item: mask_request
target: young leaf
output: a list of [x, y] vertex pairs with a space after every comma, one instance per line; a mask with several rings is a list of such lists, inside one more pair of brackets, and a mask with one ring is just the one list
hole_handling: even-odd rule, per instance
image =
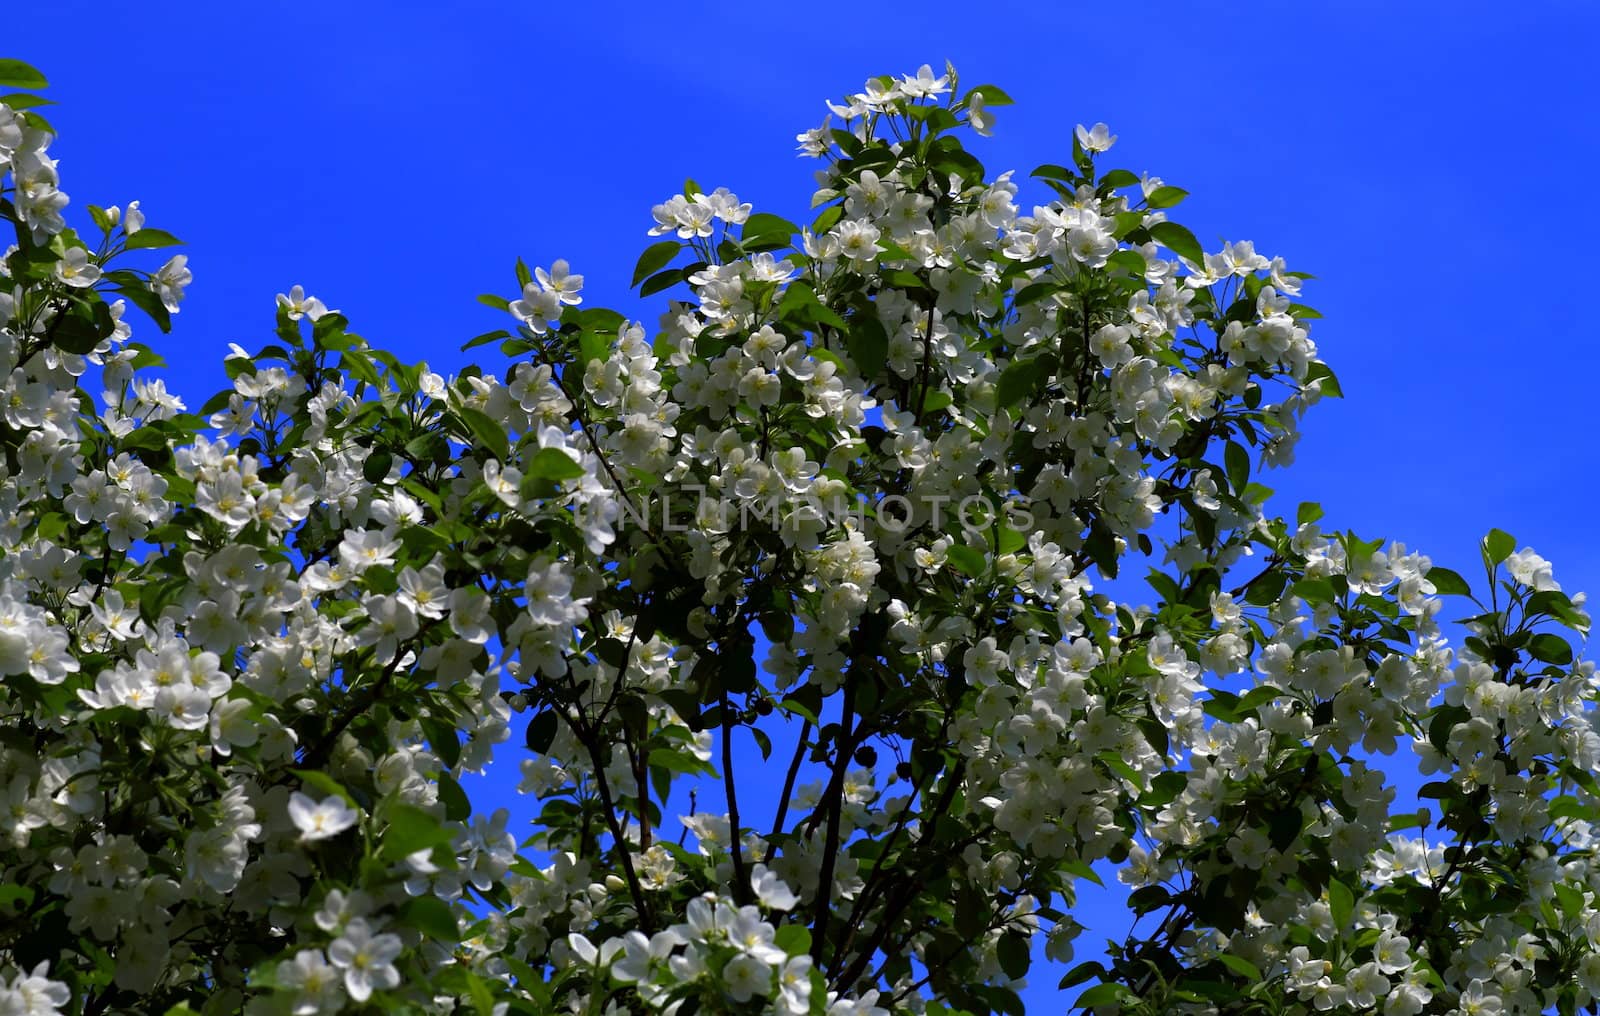
[[1149, 227], [1149, 233], [1154, 239], [1182, 257], [1195, 264], [1201, 264], [1204, 260], [1204, 252], [1199, 242], [1189, 230], [1175, 222], [1160, 222]]
[[1491, 529], [1482, 542], [1482, 550], [1486, 563], [1491, 566], [1498, 564], [1503, 561], [1515, 551], [1516, 542], [1514, 537], [1498, 529]]
[[1024, 397], [1036, 390], [1042, 375], [1039, 361], [1036, 357], [1014, 362], [1003, 370], [996, 385], [996, 405], [1000, 408], [1009, 408], [1021, 402]]
[[554, 709], [546, 709], [533, 716], [528, 725], [526, 733], [526, 744], [529, 750], [537, 755], [547, 754], [552, 745], [558, 730], [558, 717]]
[[499, 329], [482, 334], [470, 340], [461, 347], [462, 351], [491, 343], [503, 338], [508, 338], [510, 333], [503, 329]]
[[1003, 972], [1012, 979], [1020, 979], [1027, 974], [1031, 961], [1028, 935], [1016, 932], [1010, 932], [1001, 936], [997, 946], [997, 956]]
[[462, 407], [457, 411], [475, 439], [496, 458], [505, 463], [509, 457], [509, 444], [507, 435], [500, 425], [482, 411], [468, 407]]
[[559, 481], [578, 478], [584, 475], [584, 468], [569, 455], [557, 448], [547, 447], [539, 450], [527, 464], [526, 475], [554, 481]]
[[141, 249], [153, 249], [178, 245], [183, 242], [171, 234], [162, 230], [147, 227], [139, 230], [127, 238], [126, 248], [130, 250]]
[[1222, 952], [1216, 957], [1218, 962], [1233, 972], [1253, 982], [1262, 980], [1262, 972], [1258, 967], [1243, 958]]
[[382, 836], [381, 855], [390, 860], [399, 860], [418, 851], [448, 845], [454, 838], [454, 832], [446, 828], [439, 819], [417, 807], [401, 803], [389, 805], [387, 812], [388, 826]]
[[797, 225], [781, 217], [767, 213], [753, 213], [742, 226], [741, 237], [747, 241], [760, 237], [768, 237], [788, 239], [801, 231]]
[[968, 98], [973, 94], [979, 94], [986, 106], [1003, 106], [1013, 104], [1013, 99], [1004, 91], [998, 87], [990, 84], [982, 84], [969, 89]]
[[459, 923], [449, 903], [436, 896], [420, 896], [408, 900], [399, 908], [398, 919], [400, 924], [413, 928], [439, 941], [453, 946], [459, 944], [460, 934]]
[[1472, 596], [1470, 586], [1464, 578], [1451, 569], [1435, 566], [1426, 573], [1425, 578], [1434, 585], [1437, 595], [1459, 595]]
[[19, 60], [14, 59], [0, 58], [0, 86], [38, 90], [46, 88], [48, 83], [44, 75], [31, 66]]
[[637, 286], [643, 281], [670, 263], [684, 247], [679, 240], [664, 240], [647, 247], [639, 258], [630, 285]]
[[1225, 466], [1229, 485], [1236, 494], [1241, 494], [1248, 483], [1250, 468], [1249, 455], [1245, 448], [1230, 440], [1225, 447]]
[[1177, 205], [1187, 196], [1188, 192], [1180, 188], [1169, 186], [1157, 187], [1148, 197], [1147, 202], [1152, 209], [1163, 209]]

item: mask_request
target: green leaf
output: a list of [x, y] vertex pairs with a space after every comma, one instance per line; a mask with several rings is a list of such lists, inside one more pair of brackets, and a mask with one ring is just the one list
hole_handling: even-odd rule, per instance
[[157, 324], [163, 333], [171, 332], [171, 315], [159, 298], [142, 284], [130, 284], [117, 287], [116, 292], [138, 307]]
[[130, 250], [139, 249], [152, 249], [179, 245], [183, 242], [171, 234], [162, 230], [147, 227], [139, 230], [127, 238], [126, 248]]
[[1269, 606], [1277, 602], [1287, 583], [1287, 577], [1283, 572], [1273, 569], [1264, 572], [1249, 583], [1245, 591], [1245, 602], [1258, 606]]
[[1197, 265], [1204, 263], [1204, 252], [1199, 242], [1189, 230], [1175, 222], [1160, 222], [1149, 227], [1149, 233], [1156, 240], [1175, 253]]
[[989, 928], [993, 914], [991, 902], [986, 894], [969, 884], [964, 884], [957, 894], [954, 910], [954, 925], [958, 934], [967, 940], [975, 939]]
[[454, 725], [437, 716], [421, 717], [418, 721], [433, 751], [448, 769], [453, 769], [459, 761], [460, 753], [460, 742], [458, 732]]
[[584, 331], [578, 336], [579, 352], [579, 363], [585, 367], [590, 361], [605, 358], [609, 352], [611, 341], [607, 335], [588, 331]]
[[1119, 1003], [1131, 997], [1132, 993], [1128, 988], [1123, 985], [1115, 983], [1102, 983], [1083, 992], [1076, 1001], [1075, 1006], [1081, 1008], [1091, 1008], [1095, 1006]]
[[1308, 365], [1306, 375], [1306, 388], [1311, 388], [1314, 384], [1318, 386], [1322, 395], [1326, 397], [1342, 398], [1344, 394], [1337, 378], [1331, 368], [1319, 361], [1315, 361]]
[[674, 239], [662, 241], [651, 245], [642, 253], [637, 262], [631, 286], [637, 286], [646, 279], [669, 264], [683, 248], [682, 242]]
[[997, 946], [997, 956], [1002, 970], [1010, 979], [1017, 980], [1026, 976], [1031, 963], [1028, 935], [1017, 932], [1009, 932], [1001, 936]]
[[818, 724], [821, 705], [821, 696], [817, 684], [806, 684], [780, 701], [777, 706], [784, 711], [800, 716], [814, 724]]
[[487, 982], [471, 970], [464, 971], [473, 1004], [479, 1016], [494, 1016], [496, 1005], [494, 995]]
[[835, 204], [829, 206], [817, 216], [811, 227], [812, 235], [821, 235], [827, 232], [840, 221], [844, 213], [844, 208], [842, 204]]
[[985, 554], [981, 551], [964, 545], [957, 544], [949, 547], [946, 552], [947, 560], [956, 570], [973, 578], [981, 577], [987, 570], [987, 562]]
[[1137, 789], [1142, 793], [1144, 789], [1143, 775], [1133, 768], [1128, 762], [1115, 752], [1105, 751], [1095, 756], [1111, 770]]
[[530, 751], [539, 755], [547, 754], [555, 738], [558, 727], [558, 717], [553, 709], [546, 709], [533, 716], [528, 725], [526, 736], [526, 744]]
[[1023, 307], [1041, 300], [1063, 288], [1060, 283], [1052, 280], [1046, 280], [1031, 283], [1018, 291], [1013, 301], [1015, 307]]
[[1171, 186], [1164, 186], [1156, 188], [1148, 197], [1147, 201], [1150, 208], [1161, 209], [1172, 207], [1180, 203], [1188, 194], [1186, 190]]
[[1440, 595], [1461, 595], [1472, 596], [1470, 586], [1463, 577], [1451, 569], [1434, 566], [1426, 573], [1425, 577], [1435, 588], [1436, 593]]
[[810, 932], [805, 926], [798, 924], [785, 924], [778, 928], [774, 936], [774, 943], [791, 957], [809, 954], [812, 940]]
[[1564, 639], [1558, 635], [1546, 632], [1533, 635], [1528, 644], [1528, 650], [1534, 659], [1540, 662], [1562, 666], [1570, 664], [1573, 660], [1572, 646]]
[[362, 471], [364, 479], [369, 483], [376, 484], [385, 479], [388, 475], [393, 462], [393, 455], [386, 451], [380, 449], [369, 454], [363, 464]]
[[686, 279], [685, 269], [667, 269], [651, 276], [640, 286], [640, 296], [645, 297], [661, 292]]
[[1482, 542], [1481, 548], [1486, 563], [1491, 566], [1498, 564], [1503, 561], [1515, 551], [1516, 542], [1514, 537], [1498, 529], [1491, 529]]
[[1588, 623], [1572, 604], [1570, 598], [1565, 594], [1557, 590], [1542, 590], [1531, 595], [1524, 605], [1525, 615], [1546, 614], [1572, 630], [1587, 633]]
[[889, 342], [886, 331], [876, 316], [863, 314], [855, 317], [849, 322], [849, 329], [846, 339], [846, 346], [852, 360], [863, 377], [869, 380], [877, 377], [883, 372], [887, 359]]
[[1293, 593], [1313, 606], [1335, 602], [1337, 595], [1331, 582], [1324, 578], [1309, 578], [1296, 581], [1292, 588]]
[[[1013, 104], [1013, 99], [1004, 91], [995, 85], [987, 84], [979, 84], [968, 91], [968, 99], [973, 94], [979, 94], [986, 106], [1003, 106]], [[963, 98], [963, 102], [969, 100]]]
[[1330, 881], [1327, 887], [1331, 917], [1336, 932], [1342, 932], [1348, 925], [1354, 908], [1355, 898], [1350, 888], [1341, 881], [1336, 879]]
[[1552, 820], [1563, 818], [1579, 818], [1592, 823], [1600, 811], [1591, 805], [1587, 805], [1575, 797], [1568, 795], [1562, 795], [1551, 800], [1548, 811]]
[[1225, 467], [1229, 484], [1236, 494], [1242, 493], [1248, 482], [1250, 467], [1249, 455], [1244, 447], [1233, 441], [1228, 441], [1225, 447]]
[[682, 751], [666, 748], [655, 748], [649, 754], [647, 760], [649, 765], [682, 774], [697, 774], [711, 772], [711, 766], [686, 750]]
[[786, 240], [801, 231], [797, 225], [781, 217], [767, 213], [753, 213], [742, 226], [741, 237], [746, 240], [751, 240], [757, 237], [780, 237]]
[[553, 481], [560, 481], [578, 478], [584, 475], [584, 467], [559, 448], [547, 447], [540, 449], [527, 464], [526, 475]]
[[0, 58], [0, 86], [21, 88], [34, 90], [46, 88], [48, 83], [44, 75], [31, 66], [19, 60], [4, 58]]
[[1064, 975], [1058, 983], [1058, 990], [1063, 990], [1096, 977], [1105, 978], [1109, 973], [1101, 963], [1094, 961], [1086, 961], [1075, 966]]
[[[50, 105], [56, 105], [53, 101], [32, 93], [9, 93], [0, 96], [0, 102], [17, 111], [31, 110], [41, 106]], [[36, 113], [30, 115], [37, 117]]]
[[459, 944], [460, 932], [457, 918], [449, 904], [437, 896], [425, 895], [410, 899], [400, 907], [398, 915], [400, 923], [420, 931], [432, 938], [453, 946]]
[[90, 353], [113, 332], [115, 325], [110, 316], [108, 307], [101, 301], [89, 302], [75, 299], [47, 328], [54, 346], [67, 352], [82, 355]]
[[1118, 189], [1139, 184], [1141, 178], [1127, 169], [1112, 169], [1101, 175], [1099, 182], [1099, 188]]
[[439, 773], [438, 778], [438, 802], [445, 806], [445, 818], [453, 822], [466, 822], [472, 815], [472, 803], [467, 797], [467, 793], [450, 773]]
[[1185, 772], [1165, 771], [1154, 777], [1148, 790], [1138, 798], [1137, 802], [1140, 807], [1157, 808], [1164, 806], [1173, 800], [1188, 786], [1188, 776]]
[[1031, 171], [1030, 176], [1050, 180], [1057, 180], [1072, 183], [1078, 179], [1077, 174], [1065, 167], [1055, 164], [1042, 164]]
[[[111, 232], [113, 225], [108, 213], [98, 205], [89, 204], [87, 209], [96, 226], [104, 233]], [[9, 105], [4, 98], [0, 98], [0, 102]]]
[[487, 306], [502, 311], [509, 311], [510, 301], [503, 297], [493, 294], [480, 294], [477, 298], [478, 302]]
[[1061, 870], [1087, 880], [1102, 887], [1105, 885], [1100, 876], [1086, 862], [1075, 859], [1060, 862], [1056, 865]]
[[319, 792], [323, 798], [334, 796], [339, 797], [352, 806], [356, 804], [355, 800], [344, 786], [326, 774], [319, 771], [299, 769], [290, 769], [291, 773], [298, 778], [306, 788]]
[[462, 407], [457, 411], [474, 438], [488, 451], [503, 463], [509, 459], [509, 446], [507, 434], [495, 421], [482, 411], [469, 407]]
[[500, 339], [509, 337], [510, 333], [503, 329], [498, 329], [480, 335], [470, 340], [461, 347], [462, 351], [488, 344]]
[[1423, 827], [1427, 825], [1427, 812], [1420, 809], [1418, 811], [1391, 816], [1387, 826], [1387, 831], [1392, 833], [1410, 828]]
[[454, 831], [446, 828], [440, 819], [419, 808], [401, 803], [389, 805], [387, 816], [389, 824], [382, 837], [381, 855], [390, 860], [399, 860], [418, 851], [450, 844], [454, 838]]
[[1044, 372], [1040, 363], [1041, 357], [1034, 357], [1013, 362], [1002, 371], [996, 386], [996, 404], [998, 408], [1009, 408], [1021, 402], [1023, 398], [1035, 391]]
[[0, 912], [10, 912], [19, 914], [29, 907], [35, 898], [35, 890], [23, 885], [9, 883], [0, 885]]
[[1259, 968], [1243, 958], [1229, 954], [1223, 953], [1216, 957], [1217, 961], [1235, 973], [1253, 982], [1259, 982], [1263, 976]]

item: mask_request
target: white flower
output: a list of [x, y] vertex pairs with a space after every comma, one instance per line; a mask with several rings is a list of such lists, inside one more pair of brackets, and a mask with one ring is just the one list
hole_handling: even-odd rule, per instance
[[562, 303], [562, 293], [555, 290], [542, 289], [535, 283], [531, 282], [524, 287], [522, 298], [510, 303], [509, 307], [510, 313], [535, 333], [542, 334], [548, 330], [550, 321], [560, 316]]
[[155, 693], [152, 711], [157, 718], [179, 730], [197, 730], [207, 726], [210, 720], [211, 698], [203, 691], [188, 683], [160, 687]]
[[767, 964], [750, 954], [740, 954], [728, 962], [723, 969], [723, 980], [729, 995], [738, 1002], [748, 1001], [754, 994], [768, 995], [771, 989], [771, 971]]
[[1506, 559], [1505, 564], [1508, 571], [1516, 581], [1537, 591], [1559, 591], [1561, 587], [1553, 578], [1553, 568], [1550, 562], [1538, 555], [1529, 547], [1511, 554]]
[[302, 286], [294, 285], [288, 294], [276, 294], [277, 305], [286, 312], [289, 319], [295, 322], [305, 317], [314, 322], [329, 313], [338, 314], [337, 310], [330, 310], [319, 298], [306, 296]]
[[328, 946], [328, 956], [334, 966], [343, 970], [346, 990], [355, 1002], [366, 1002], [373, 990], [394, 988], [400, 983], [399, 973], [392, 962], [402, 950], [402, 939], [391, 933], [373, 934], [366, 918], [356, 918], [349, 922], [343, 934]]
[[179, 254], [174, 256], [149, 278], [149, 287], [161, 300], [168, 312], [175, 313], [179, 310], [178, 305], [184, 296], [184, 288], [192, 282], [192, 273], [186, 266], [187, 256]]
[[49, 979], [45, 976], [49, 966], [47, 961], [40, 961], [31, 972], [19, 972], [8, 985], [0, 981], [0, 1014], [7, 1016], [56, 1016], [70, 1003], [71, 991], [67, 984]]
[[91, 288], [101, 275], [101, 269], [88, 261], [88, 251], [80, 247], [68, 248], [62, 259], [56, 263], [54, 270], [55, 277], [65, 285], [75, 288]]
[[626, 943], [624, 939], [611, 939], [604, 942], [600, 947], [596, 947], [586, 936], [578, 933], [570, 933], [567, 937], [567, 946], [583, 965], [606, 967], [610, 965], [618, 953], [624, 950]]
[[789, 910], [797, 904], [798, 899], [785, 882], [763, 864], [757, 862], [751, 873], [752, 886], [762, 905], [772, 910]]
[[540, 286], [547, 292], [555, 294], [561, 303], [567, 305], [577, 305], [583, 301], [579, 295], [584, 279], [582, 275], [570, 274], [568, 261], [557, 259], [548, 273], [542, 268], [535, 269], [535, 276]]
[[335, 836], [356, 823], [360, 813], [351, 808], [338, 796], [331, 796], [318, 803], [303, 792], [292, 793], [288, 807], [289, 816], [301, 832], [300, 840], [307, 841], [326, 839]]
[[1093, 128], [1086, 128], [1081, 124], [1077, 126], [1075, 131], [1077, 139], [1082, 148], [1089, 152], [1103, 152], [1109, 149], [1117, 139], [1116, 135], [1110, 134], [1108, 126], [1104, 122], [1095, 124]]
[[327, 962], [319, 948], [298, 951], [293, 960], [282, 961], [277, 968], [277, 978], [280, 986], [295, 991], [297, 996], [292, 1010], [295, 1016], [304, 1016], [337, 1009], [340, 1001], [340, 976], [337, 968]]

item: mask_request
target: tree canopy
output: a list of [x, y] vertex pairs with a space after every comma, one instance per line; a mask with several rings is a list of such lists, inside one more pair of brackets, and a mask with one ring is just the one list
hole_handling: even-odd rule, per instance
[[[1306, 274], [1240, 240], [1209, 252], [1174, 216], [1186, 191], [1109, 165], [1115, 135], [1097, 123], [1032, 174], [1054, 197], [1024, 214], [1011, 172], [992, 177], [961, 139], [990, 133], [1006, 92], [933, 70], [871, 79], [796, 140], [820, 165], [813, 222], [799, 225], [692, 182], [652, 210], [633, 282], [664, 309], [652, 325], [588, 303], [578, 265], [516, 263], [515, 287], [481, 299], [507, 313], [506, 327], [465, 342], [499, 358], [444, 374], [397, 359], [300, 287], [278, 296], [276, 335], [225, 360], [232, 386], [190, 409], [132, 326], [169, 331], [191, 277], [177, 240], [128, 207], [94, 207], [69, 226], [37, 70], [0, 60], [0, 198], [16, 237], [0, 265], [0, 1013], [758, 1013], [819, 1016], [1016, 1013], [1036, 955], [1071, 963], [1078, 885], [1113, 868], [1131, 888], [1129, 937], [1060, 979], [1095, 1013], [1572, 1013], [1600, 999], [1594, 667], [1573, 646], [1590, 619], [1537, 553], [1492, 530], [1471, 581], [1403, 545], [1344, 532], [1313, 503], [1277, 516], [1263, 475], [1289, 463], [1306, 413], [1340, 386], [1311, 339]], [[525, 807], [476, 812], [460, 781], [519, 752]], [[1426, 776], [1423, 812], [1393, 815], [1389, 770], [1414, 764]], [[527, 714], [526, 745], [505, 745], [515, 713]]]

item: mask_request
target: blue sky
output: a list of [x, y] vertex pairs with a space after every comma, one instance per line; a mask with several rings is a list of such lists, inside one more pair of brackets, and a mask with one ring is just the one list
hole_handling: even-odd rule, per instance
[[[9, 51], [48, 74], [70, 222], [84, 224], [83, 206], [140, 200], [150, 223], [185, 238], [196, 280], [169, 337], [138, 319], [135, 335], [167, 355], [169, 385], [196, 407], [225, 382], [220, 363], [230, 341], [255, 349], [271, 335], [274, 295], [298, 283], [345, 313], [370, 342], [450, 374], [471, 361], [459, 345], [507, 319], [473, 300], [479, 292], [513, 293], [513, 258], [544, 265], [564, 257], [586, 278], [585, 301], [656, 321], [626, 290], [654, 205], [679, 190], [685, 177], [733, 190], [761, 210], [802, 218], [816, 164], [795, 157], [793, 134], [821, 122], [824, 98], [859, 89], [867, 76], [953, 60], [966, 84], [997, 83], [1017, 100], [970, 149], [994, 172], [1065, 160], [1073, 124], [1107, 121], [1120, 140], [1102, 164], [1151, 171], [1192, 194], [1174, 214], [1209, 246], [1242, 238], [1316, 276], [1302, 298], [1325, 314], [1311, 332], [1348, 396], [1313, 410], [1295, 467], [1268, 477], [1287, 513], [1298, 500], [1321, 500], [1331, 526], [1402, 540], [1474, 578], [1477, 538], [1496, 525], [1551, 559], [1566, 590], [1600, 589], [1600, 550], [1587, 457], [1594, 444], [1594, 329], [1587, 316], [1597, 214], [1588, 181], [1600, 156], [1590, 108], [1600, 92], [1590, 49], [1600, 12], [1580, 2], [1291, 5], [1242, 3], [1198, 7], [924, 2], [912, 7], [849, 5], [825, 19], [798, 5], [457, 3], [356, 3], [216, 5], [172, 0], [159, 8], [107, 4], [73, 35], [17, 37]], [[1029, 997], [1041, 1010], [1056, 999], [1048, 976]]]

